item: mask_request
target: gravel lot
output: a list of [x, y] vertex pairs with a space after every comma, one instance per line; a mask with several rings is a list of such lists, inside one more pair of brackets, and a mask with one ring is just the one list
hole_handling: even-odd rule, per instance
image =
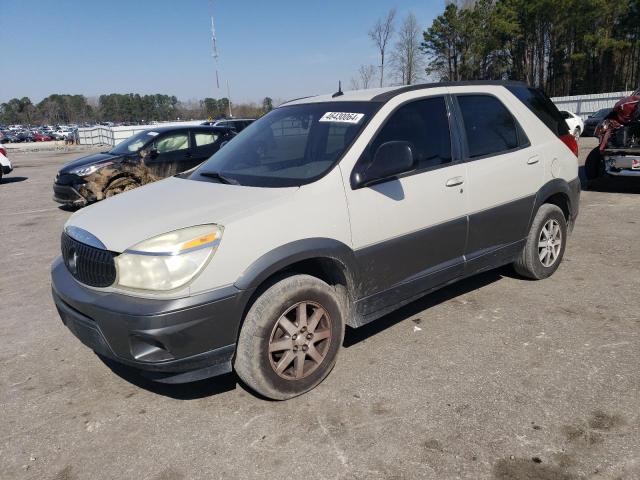
[[[640, 479], [640, 242], [640, 184], [611, 184], [582, 194], [581, 212], [562, 266], [552, 278], [538, 283], [517, 278], [508, 267], [469, 279], [418, 301], [362, 329], [348, 332], [336, 369], [319, 388], [301, 397], [282, 403], [260, 400], [240, 387], [232, 375], [184, 386], [160, 386], [108, 367], [63, 326], [50, 299], [49, 265], [58, 253], [61, 227], [70, 214], [51, 201], [51, 183], [58, 167], [78, 153], [42, 152], [11, 154], [17, 169], [0, 184], [0, 302], [0, 479], [245, 479], [256, 478], [355, 479], [476, 478], [505, 479]], [[595, 142], [582, 139], [582, 160]]]

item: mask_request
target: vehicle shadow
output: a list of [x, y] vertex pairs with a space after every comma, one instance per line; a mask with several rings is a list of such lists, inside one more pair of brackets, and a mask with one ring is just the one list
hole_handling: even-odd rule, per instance
[[6, 184], [22, 182], [28, 179], [28, 177], [20, 176], [16, 176], [4, 177], [4, 175], [2, 179], [0, 179], [0, 184]]
[[498, 269], [478, 274], [426, 295], [387, 315], [370, 323], [356, 329], [347, 327], [343, 344], [344, 348], [349, 348], [423, 311], [464, 294], [480, 289], [505, 277], [521, 278], [514, 273], [509, 265]]
[[167, 384], [156, 382], [145, 377], [136, 370], [127, 366], [120, 364], [100, 355], [97, 355], [103, 363], [122, 379], [138, 387], [156, 394], [179, 400], [193, 400], [221, 394], [235, 389], [237, 384], [237, 378], [234, 373], [230, 373], [194, 382], [181, 384]]
[[588, 184], [583, 165], [579, 169], [579, 176], [581, 184], [581, 189], [587, 191], [594, 191], [604, 193], [619, 193], [640, 194], [640, 178], [616, 177], [606, 176]]

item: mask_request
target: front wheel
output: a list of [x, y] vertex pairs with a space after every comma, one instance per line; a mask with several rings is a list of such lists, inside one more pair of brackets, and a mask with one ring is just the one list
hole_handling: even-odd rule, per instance
[[140, 182], [134, 178], [128, 177], [123, 177], [115, 179], [111, 182], [105, 190], [104, 193], [105, 198], [109, 198], [123, 192], [134, 189], [140, 186]]
[[344, 320], [339, 298], [334, 289], [318, 278], [307, 275], [293, 275], [278, 281], [264, 291], [255, 301], [247, 313], [239, 336], [234, 366], [236, 372], [246, 385], [265, 397], [277, 400], [289, 399], [311, 390], [324, 380], [334, 366], [344, 335]]
[[544, 279], [552, 275], [560, 265], [565, 251], [567, 235], [567, 223], [563, 212], [558, 206], [551, 204], [543, 204], [538, 211], [531, 226], [523, 251], [514, 263], [514, 268], [516, 272], [525, 277], [536, 280]]

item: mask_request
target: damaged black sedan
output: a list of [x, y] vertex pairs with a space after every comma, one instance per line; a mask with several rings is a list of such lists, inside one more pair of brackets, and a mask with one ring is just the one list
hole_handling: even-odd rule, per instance
[[128, 190], [192, 169], [207, 159], [216, 152], [236, 135], [232, 128], [224, 127], [199, 126], [175, 126], [146, 130], [135, 135], [120, 143], [110, 151], [91, 155], [69, 162], [62, 167], [56, 176], [53, 187], [55, 201], [69, 207], [81, 207]]

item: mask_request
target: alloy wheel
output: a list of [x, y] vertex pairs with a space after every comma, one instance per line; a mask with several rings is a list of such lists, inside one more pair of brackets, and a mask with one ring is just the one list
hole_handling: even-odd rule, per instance
[[559, 257], [562, 245], [562, 231], [557, 220], [553, 219], [549, 219], [544, 225], [540, 233], [538, 245], [538, 251], [539, 259], [543, 266], [550, 267], [556, 262]]
[[328, 353], [331, 340], [331, 323], [328, 312], [320, 305], [314, 302], [300, 302], [291, 307], [283, 314], [279, 318], [272, 330], [268, 346], [268, 353], [271, 366], [277, 375], [288, 380], [298, 380], [308, 376], [320, 366]]

